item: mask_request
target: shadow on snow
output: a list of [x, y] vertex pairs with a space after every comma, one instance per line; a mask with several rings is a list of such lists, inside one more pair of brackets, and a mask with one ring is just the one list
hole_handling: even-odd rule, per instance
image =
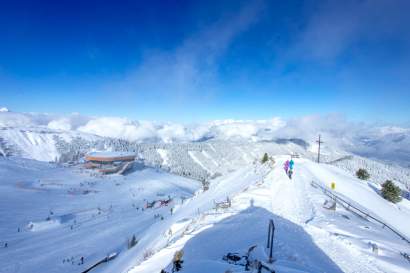
[[[229, 264], [221, 259], [229, 252], [235, 252], [241, 255], [245, 254], [249, 247], [253, 245], [258, 245], [252, 256], [255, 258], [264, 262], [268, 260], [268, 252], [266, 248], [267, 239], [268, 223], [269, 219], [273, 219], [276, 226], [274, 242], [274, 258], [273, 269], [277, 272], [310, 272], [314, 273], [325, 272], [337, 273], [342, 271], [312, 240], [311, 236], [300, 226], [268, 211], [264, 208], [251, 206], [237, 214], [227, 218], [215, 224], [211, 227], [201, 232], [191, 239], [185, 244], [183, 260], [184, 260], [182, 272], [193, 272], [197, 273], [214, 272], [224, 272], [229, 269], [235, 272], [241, 272], [245, 268], [237, 265]], [[171, 272], [172, 265], [168, 265], [166, 270]]]

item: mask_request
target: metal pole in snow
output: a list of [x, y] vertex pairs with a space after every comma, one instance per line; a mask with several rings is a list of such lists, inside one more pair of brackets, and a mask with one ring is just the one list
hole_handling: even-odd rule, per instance
[[321, 136], [319, 133], [319, 136], [318, 141], [316, 141], [318, 144], [318, 153], [317, 162], [320, 163], [320, 149], [321, 145], [323, 142], [321, 140]]
[[269, 222], [268, 239], [267, 246], [269, 249], [269, 258], [268, 262], [271, 263], [273, 262], [273, 246], [274, 232], [275, 228], [273, 220], [271, 219]]

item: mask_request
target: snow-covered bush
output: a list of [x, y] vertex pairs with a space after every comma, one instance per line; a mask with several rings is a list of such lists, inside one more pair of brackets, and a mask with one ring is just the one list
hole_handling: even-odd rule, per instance
[[395, 203], [399, 202], [401, 199], [401, 189], [397, 186], [390, 180], [386, 180], [386, 182], [382, 184], [382, 188], [381, 193], [383, 197], [384, 198], [389, 201]]
[[356, 173], [356, 175], [359, 179], [363, 180], [367, 180], [371, 177], [370, 176], [366, 169], [364, 169], [360, 168]]

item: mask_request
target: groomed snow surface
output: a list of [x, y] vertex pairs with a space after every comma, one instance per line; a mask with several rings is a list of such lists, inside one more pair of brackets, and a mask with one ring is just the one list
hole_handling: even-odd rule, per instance
[[[282, 165], [289, 156], [276, 156], [275, 161], [262, 164], [255, 161], [212, 180], [208, 191], [202, 192], [199, 182], [148, 168], [136, 169], [127, 176], [96, 176], [91, 172], [76, 168], [63, 168], [51, 164], [15, 158], [0, 161], [0, 272], [81, 272], [109, 254], [118, 253], [116, 258], [95, 268], [90, 272], [102, 272], [113, 273], [130, 272], [159, 273], [162, 268], [170, 272], [174, 252], [183, 248], [183, 272], [244, 272], [244, 267], [227, 263], [221, 258], [229, 252], [243, 254], [253, 245], [257, 245], [251, 257], [266, 262], [267, 258], [266, 240], [269, 220], [273, 219], [276, 227], [273, 254], [275, 261], [270, 266], [278, 272], [410, 272], [410, 262], [399, 253], [410, 253], [410, 245], [388, 230], [349, 211], [338, 205], [335, 211], [324, 209], [323, 204], [328, 198], [320, 189], [310, 186], [312, 181], [329, 188], [331, 181], [336, 183], [335, 193], [398, 230], [410, 238], [410, 205], [406, 199], [395, 205], [382, 199], [372, 185], [355, 178], [350, 174], [336, 167], [314, 163], [306, 159], [296, 159], [294, 178], [290, 180], [285, 174]], [[166, 207], [158, 202], [151, 208], [142, 209], [147, 201], [174, 199]], [[215, 203], [224, 202], [229, 197], [232, 207], [215, 209]], [[127, 241], [134, 235], [139, 242], [131, 249], [127, 249]], [[165, 152], [158, 151], [166, 162]], [[196, 161], [200, 161], [200, 157], [194, 155]], [[373, 250], [375, 245], [378, 249], [377, 254]]]
[[[153, 209], [143, 209], [147, 201], [166, 200], [170, 197], [176, 204], [183, 198], [189, 198], [200, 186], [199, 182], [148, 168], [138, 169], [126, 176], [115, 175], [107, 176], [98, 176], [93, 172], [77, 168], [66, 168], [42, 162], [14, 158], [5, 160], [0, 157], [0, 272], [51, 272], [80, 272], [110, 254], [126, 252], [128, 241], [134, 234], [138, 240], [151, 233], [151, 228], [155, 226], [170, 214], [170, 206], [157, 206]], [[80, 264], [83, 256], [85, 264]]]

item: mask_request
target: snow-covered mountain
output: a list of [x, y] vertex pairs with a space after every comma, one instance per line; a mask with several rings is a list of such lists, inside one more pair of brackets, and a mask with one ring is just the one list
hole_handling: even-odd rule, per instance
[[205, 123], [185, 125], [174, 123], [139, 121], [134, 121], [124, 118], [102, 117], [86, 117], [76, 113], [66, 116], [47, 114], [0, 112], [0, 137], [5, 145], [9, 146], [8, 150], [29, 158], [47, 161], [58, 159], [61, 155], [56, 147], [56, 136], [68, 143], [75, 139], [89, 141], [95, 141], [105, 139], [118, 139], [133, 143], [190, 143], [212, 141], [246, 142], [253, 143], [272, 142], [285, 144], [298, 141], [308, 151], [314, 153], [317, 149], [316, 141], [318, 134], [322, 135], [324, 154], [330, 156], [329, 160], [335, 160], [339, 155], [352, 154], [407, 166], [410, 166], [410, 128], [378, 126], [349, 122], [339, 116], [312, 116], [288, 120], [277, 118], [269, 120], [229, 120], [213, 121]]
[[323, 162], [328, 162], [346, 170], [353, 174], [360, 167], [366, 168], [372, 176], [383, 178], [374, 182], [383, 183], [386, 179], [391, 179], [408, 188], [410, 172], [407, 167], [410, 161], [410, 129], [395, 127], [372, 127], [368, 125], [357, 126], [337, 117], [308, 117], [286, 121], [278, 118], [270, 120], [248, 121], [228, 120], [185, 126], [178, 124], [138, 121], [132, 121], [121, 118], [92, 118], [74, 114], [67, 116], [60, 116], [45, 114], [2, 112], [0, 116], [0, 155], [9, 156], [16, 156], [44, 161], [63, 162], [80, 160], [87, 152], [98, 150], [133, 151], [149, 166], [158, 167], [176, 174], [200, 180], [205, 180], [223, 174], [260, 159], [263, 153], [278, 154], [298, 154], [305, 158], [316, 159], [317, 153], [316, 134], [320, 132], [324, 141], [321, 147], [321, 157]]
[[[410, 216], [410, 202], [406, 200], [394, 205], [385, 200], [374, 190], [374, 186], [358, 179], [337, 167], [326, 164], [317, 164], [305, 158], [296, 159], [294, 177], [290, 181], [281, 167], [288, 156], [275, 155], [268, 163], [238, 161], [225, 173], [210, 179], [209, 189], [205, 192], [201, 187], [201, 183], [152, 168], [139, 167], [127, 176], [97, 176], [91, 171], [76, 167], [62, 167], [55, 164], [12, 157], [6, 160], [0, 158], [0, 230], [1, 236], [0, 267], [2, 273], [81, 272], [106, 259], [91, 272], [120, 273], [131, 272], [157, 273], [164, 269], [171, 273], [173, 255], [177, 251], [183, 249], [183, 273], [220, 272], [246, 272], [243, 266], [227, 263], [221, 258], [229, 252], [244, 255], [251, 246], [257, 245], [250, 258], [256, 259], [278, 272], [365, 272], [389, 272], [408, 273], [409, 244], [387, 228], [366, 218], [368, 214], [384, 222], [406, 237], [410, 236], [410, 230], [405, 220]], [[323, 205], [328, 198], [319, 187], [311, 185], [312, 180], [329, 190], [330, 182], [336, 182], [335, 194], [361, 210], [364, 215], [338, 204], [335, 211], [326, 209]], [[273, 264], [267, 263], [269, 251], [266, 247], [268, 220], [274, 220], [275, 230], [273, 256], [275, 260]], [[199, 170], [203, 164], [211, 173], [219, 170], [217, 164], [208, 166], [206, 156], [201, 157], [196, 152], [192, 158]], [[218, 157], [231, 155], [209, 154], [210, 159], [220, 162]], [[231, 206], [218, 206], [225, 203], [228, 197]], [[169, 154], [162, 146], [161, 155]], [[171, 203], [163, 204], [168, 198], [172, 199]], [[133, 236], [135, 245], [130, 246]]]
[[[120, 118], [89, 118], [78, 115], [62, 116], [1, 112], [0, 118], [0, 183], [0, 272], [24, 273], [29, 272], [81, 272], [102, 260], [106, 262], [96, 267], [93, 272], [119, 273], [131, 272], [158, 273], [162, 269], [170, 272], [175, 251], [184, 249], [184, 272], [245, 272], [243, 266], [226, 263], [221, 258], [229, 252], [246, 253], [250, 246], [257, 245], [251, 257], [280, 272], [408, 272], [410, 229], [406, 220], [410, 217], [410, 203], [406, 198], [394, 205], [380, 196], [380, 184], [389, 178], [405, 192], [409, 189], [410, 169], [393, 162], [406, 163], [409, 130], [404, 128], [357, 126], [330, 118], [312, 117], [286, 121], [275, 119], [267, 121], [218, 121], [186, 126], [168, 123], [133, 121]], [[93, 150], [134, 151], [142, 164], [137, 164], [127, 176], [103, 176], [74, 164], [88, 152]], [[273, 254], [276, 262], [267, 265], [266, 232], [268, 220], [274, 220], [276, 228]], [[284, 160], [297, 153], [294, 178], [290, 181], [283, 171]], [[328, 210], [323, 204], [331, 201], [323, 188], [341, 198], [334, 211]], [[321, 159], [324, 164], [315, 163], [317, 152], [316, 136], [319, 131], [322, 135]], [[369, 181], [358, 180], [354, 175], [358, 168], [365, 168], [370, 174]], [[267, 163], [260, 164], [264, 152], [271, 156]], [[54, 162], [74, 162], [67, 165]], [[337, 188], [329, 189], [333, 181]], [[403, 149], [399, 157], [396, 149]]]
[[58, 148], [58, 143], [62, 141], [70, 143], [77, 139], [81, 139], [85, 141], [94, 141], [102, 138], [101, 137], [74, 131], [65, 131], [39, 127], [26, 127], [23, 126], [19, 127], [0, 127], [0, 154], [7, 155], [14, 155], [42, 161], [57, 161], [62, 155]]

